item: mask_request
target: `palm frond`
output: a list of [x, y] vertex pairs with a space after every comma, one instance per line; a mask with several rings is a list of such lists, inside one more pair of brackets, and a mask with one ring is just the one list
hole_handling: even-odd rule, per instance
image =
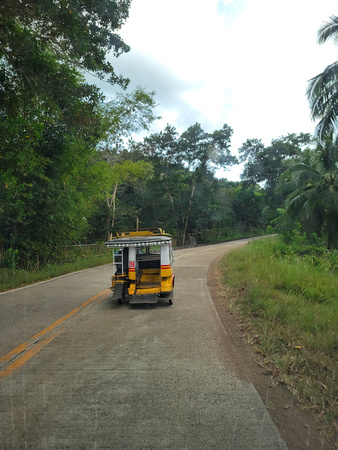
[[292, 179], [296, 187], [300, 189], [304, 188], [306, 186], [310, 187], [311, 185], [315, 185], [320, 182], [322, 177], [320, 172], [314, 167], [302, 163], [298, 163], [291, 166], [285, 174], [291, 176]]
[[325, 139], [323, 143], [319, 145], [316, 151], [318, 158], [323, 166], [323, 170], [329, 173], [334, 172], [335, 176], [338, 175], [338, 137], [337, 135], [334, 141], [333, 135], [328, 135]]
[[293, 216], [297, 216], [304, 205], [308, 199], [308, 193], [297, 190], [287, 199], [286, 204], [286, 208], [287, 212], [292, 214]]
[[[329, 248], [338, 248], [338, 137], [331, 131], [318, 145], [316, 149], [309, 149], [304, 159], [300, 158], [282, 174], [280, 178], [281, 184], [277, 189], [277, 193], [285, 193], [294, 186], [294, 190], [287, 197], [285, 203], [285, 208], [288, 216], [293, 219], [297, 218], [308, 235], [309, 234], [315, 232], [325, 240]], [[337, 220], [334, 225], [333, 220]], [[330, 221], [330, 227], [327, 226]]]
[[[320, 74], [309, 80], [306, 92], [310, 107], [311, 113], [312, 120], [320, 120], [315, 129], [315, 137], [321, 142], [332, 133], [336, 136], [338, 132], [338, 60], [330, 65]], [[338, 16], [332, 15], [329, 21], [322, 25], [318, 32], [318, 42], [321, 44], [332, 38], [337, 45], [338, 43]]]
[[309, 80], [307, 89], [306, 94], [310, 99], [315, 98], [322, 89], [324, 85], [329, 85], [333, 83], [336, 79], [337, 75], [337, 68], [338, 62], [336, 61], [325, 68], [325, 70], [311, 79]]
[[294, 181], [287, 181], [278, 185], [275, 191], [276, 191], [277, 194], [282, 195], [288, 195], [295, 191], [296, 187], [296, 183], [295, 185]]
[[320, 118], [324, 115], [329, 113], [332, 110], [337, 113], [338, 84], [338, 65], [337, 68], [337, 77], [335, 81], [330, 84], [324, 84], [320, 93], [318, 93], [317, 97], [313, 98], [310, 102], [311, 116], [313, 120]]
[[338, 44], [338, 17], [334, 15], [330, 17], [330, 21], [323, 24], [318, 31], [318, 43], [321, 44], [325, 43], [328, 39], [332, 38], [333, 39], [335, 44]]
[[290, 173], [293, 173], [303, 171], [318, 173], [318, 171], [314, 168], [307, 164], [303, 163], [297, 163], [293, 165], [288, 169], [289, 174]]
[[[322, 197], [322, 204], [325, 209], [329, 211], [336, 212], [338, 211], [338, 191], [334, 189], [334, 187], [333, 186], [329, 186], [323, 194]], [[337, 226], [338, 228], [338, 224], [337, 222]]]
[[319, 235], [323, 234], [322, 233], [322, 228], [325, 222], [322, 208], [320, 207], [314, 207], [316, 208], [312, 208], [311, 213], [308, 217], [305, 224], [306, 230], [308, 234], [315, 233]]
[[322, 118], [318, 123], [315, 129], [314, 134], [321, 143], [325, 138], [325, 137], [333, 132], [335, 136], [336, 135], [338, 131], [338, 102], [336, 106], [336, 107], [324, 116]]
[[317, 183], [321, 180], [321, 176], [319, 172], [311, 170], [304, 170], [298, 173], [297, 181], [297, 185], [300, 187], [311, 184], [313, 185]]
[[306, 92], [311, 108], [312, 108], [318, 103], [318, 99], [322, 99], [327, 100], [331, 98], [337, 91], [338, 69], [338, 60], [325, 68], [325, 70], [308, 81], [308, 86]]

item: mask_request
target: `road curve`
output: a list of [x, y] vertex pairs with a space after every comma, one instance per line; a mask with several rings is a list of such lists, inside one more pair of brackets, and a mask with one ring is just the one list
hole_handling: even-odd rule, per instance
[[108, 288], [111, 266], [105, 266], [0, 295], [1, 320], [2, 364], [0, 383], [0, 448], [9, 449], [156, 449], [161, 448], [184, 449], [285, 449], [286, 447], [259, 396], [251, 383], [238, 378], [228, 362], [224, 342], [225, 331], [212, 303], [206, 283], [206, 276], [209, 265], [217, 256], [248, 242], [244, 240], [223, 244], [175, 251], [175, 297], [173, 307], [163, 301], [153, 306], [134, 306], [113, 304]]

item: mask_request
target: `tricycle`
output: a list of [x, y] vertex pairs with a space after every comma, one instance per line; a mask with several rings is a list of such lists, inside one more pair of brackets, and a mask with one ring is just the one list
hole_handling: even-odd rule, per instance
[[171, 235], [166, 233], [160, 228], [148, 228], [147, 229], [120, 231], [116, 232], [116, 236], [109, 241], [105, 243], [106, 247], [113, 249], [113, 273], [112, 280], [113, 300], [117, 300], [121, 304], [128, 300], [128, 304], [157, 303], [159, 298], [166, 299], [171, 306], [173, 303], [174, 278], [173, 269], [173, 262], [172, 239]]

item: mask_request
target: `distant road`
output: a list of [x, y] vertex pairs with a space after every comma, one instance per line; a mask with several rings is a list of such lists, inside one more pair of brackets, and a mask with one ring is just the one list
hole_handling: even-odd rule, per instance
[[209, 265], [216, 257], [229, 250], [245, 244], [247, 240], [175, 251], [175, 295], [173, 307], [161, 300], [154, 306], [132, 306], [112, 303], [110, 286], [111, 266], [103, 266], [0, 295], [1, 358], [0, 385], [0, 441], [4, 449], [141, 449], [145, 448], [200, 449], [285, 449], [286, 447], [259, 396], [251, 383], [237, 378], [227, 358], [224, 337], [226, 333], [211, 300], [206, 282], [206, 276]]

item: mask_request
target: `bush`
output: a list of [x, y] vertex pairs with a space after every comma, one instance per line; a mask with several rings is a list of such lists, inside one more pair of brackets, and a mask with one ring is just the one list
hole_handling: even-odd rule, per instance
[[325, 246], [322, 240], [314, 233], [310, 235], [303, 234], [299, 229], [296, 229], [291, 231], [284, 231], [278, 239], [271, 241], [271, 249], [274, 256], [278, 258], [290, 258], [294, 261], [299, 260], [312, 266], [321, 268], [333, 272], [338, 272], [338, 250], [329, 251]]
[[0, 267], [4, 268], [13, 269], [15, 268], [17, 264], [18, 254], [19, 253], [18, 250], [15, 250], [11, 248], [10, 248], [4, 253], [4, 257], [0, 262]]

